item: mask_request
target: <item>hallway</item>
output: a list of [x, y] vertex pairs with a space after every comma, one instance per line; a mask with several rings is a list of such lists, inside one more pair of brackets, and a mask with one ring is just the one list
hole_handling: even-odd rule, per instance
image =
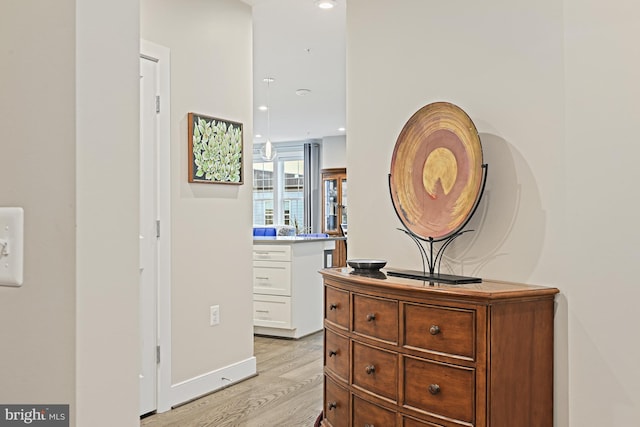
[[323, 332], [319, 332], [298, 340], [279, 339], [259, 336], [254, 338], [258, 375], [240, 383], [190, 402], [165, 413], [148, 416], [141, 420], [141, 427], [227, 427], [234, 426], [257, 427], [299, 427], [312, 426], [322, 409], [323, 377], [322, 364]]

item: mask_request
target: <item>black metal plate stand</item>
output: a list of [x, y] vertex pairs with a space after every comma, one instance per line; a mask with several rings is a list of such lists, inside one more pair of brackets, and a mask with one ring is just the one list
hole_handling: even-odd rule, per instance
[[[417, 235], [407, 228], [397, 228], [406, 234], [415, 242], [419, 249], [421, 255], [423, 267], [422, 272], [413, 270], [386, 269], [386, 273], [391, 276], [395, 276], [421, 280], [425, 281], [452, 284], [478, 283], [483, 282], [481, 278], [443, 274], [439, 274], [442, 258], [445, 250], [451, 243], [455, 239], [465, 233], [474, 230], [469, 230], [461, 231], [467, 224], [475, 212], [482, 197], [485, 188], [488, 170], [488, 164], [482, 164], [483, 176], [481, 189], [477, 200], [471, 212], [467, 218], [457, 231], [445, 238], [436, 240], [432, 237], [424, 238]], [[434, 257], [434, 250], [433, 245], [437, 242], [444, 242], [440, 247]], [[395, 212], [403, 225], [402, 219], [394, 203], [392, 203]], [[391, 173], [388, 177], [389, 190], [391, 197]], [[425, 250], [424, 243], [428, 243], [429, 251]], [[438, 271], [436, 274], [436, 265]]]

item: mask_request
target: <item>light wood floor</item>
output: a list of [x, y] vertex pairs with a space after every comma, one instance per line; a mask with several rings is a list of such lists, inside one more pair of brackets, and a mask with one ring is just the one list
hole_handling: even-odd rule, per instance
[[235, 426], [258, 427], [312, 427], [322, 409], [323, 381], [323, 331], [298, 340], [291, 340], [262, 337], [255, 337], [254, 353], [257, 359], [257, 376], [201, 398], [164, 413], [149, 416], [141, 420], [141, 427], [226, 427]]

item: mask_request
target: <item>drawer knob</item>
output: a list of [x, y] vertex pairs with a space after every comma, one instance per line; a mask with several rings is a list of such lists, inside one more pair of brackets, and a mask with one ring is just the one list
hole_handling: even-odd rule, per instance
[[336, 310], [338, 307], [339, 306], [335, 303], [331, 303], [333, 304], [330, 304], [330, 310]]
[[330, 411], [337, 408], [337, 403], [335, 402], [329, 402], [328, 404], [328, 408]]
[[368, 365], [367, 367], [366, 365], [365, 372], [369, 375], [375, 373], [375, 366], [373, 365]]
[[428, 391], [433, 395], [437, 395], [440, 391], [440, 386], [437, 384], [430, 384], [428, 388]]
[[429, 330], [430, 334], [432, 335], [436, 335], [440, 333], [441, 331], [439, 326], [437, 325], [432, 325]]
[[337, 355], [337, 351], [331, 350], [329, 352], [329, 357], [332, 357]]
[[370, 322], [375, 321], [376, 317], [377, 316], [373, 313], [369, 313], [368, 315], [367, 313], [366, 320]]
[[367, 424], [365, 423], [364, 427], [376, 427], [372, 424]]

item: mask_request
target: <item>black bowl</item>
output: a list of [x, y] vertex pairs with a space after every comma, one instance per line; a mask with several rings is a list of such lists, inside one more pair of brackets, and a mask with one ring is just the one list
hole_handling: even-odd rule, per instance
[[347, 261], [348, 265], [356, 270], [365, 271], [376, 271], [384, 267], [388, 263], [384, 260], [370, 259], [352, 259]]

